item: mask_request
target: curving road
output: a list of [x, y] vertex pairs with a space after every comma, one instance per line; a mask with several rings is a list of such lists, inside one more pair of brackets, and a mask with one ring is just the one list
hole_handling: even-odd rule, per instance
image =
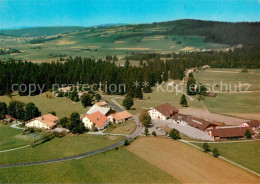
[[136, 123], [137, 126], [136, 129], [133, 133], [123, 140], [119, 142], [103, 148], [101, 148], [97, 150], [92, 151], [81, 154], [68, 157], [61, 158], [48, 160], [42, 161], [28, 162], [22, 163], [6, 164], [2, 164], [1, 163], [0, 168], [8, 168], [25, 166], [36, 165], [52, 163], [66, 161], [70, 160], [79, 159], [90, 156], [100, 153], [110, 150], [111, 150], [122, 145], [123, 145], [125, 140], [129, 140], [133, 139], [142, 133], [142, 127], [136, 116], [134, 116], [133, 119]]

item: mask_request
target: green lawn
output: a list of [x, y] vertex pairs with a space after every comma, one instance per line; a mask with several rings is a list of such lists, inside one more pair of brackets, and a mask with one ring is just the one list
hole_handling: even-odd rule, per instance
[[[10, 98], [7, 96], [1, 96], [0, 102], [1, 101], [6, 102], [8, 106], [9, 102], [13, 100], [17, 100], [21, 101], [25, 103], [33, 102], [39, 109], [42, 113], [43, 114], [45, 114], [52, 111], [55, 111], [58, 117], [70, 116], [72, 112], [77, 112], [81, 114], [84, 114], [87, 110], [82, 106], [81, 102], [74, 102], [69, 99], [65, 97], [60, 98], [56, 97], [48, 98], [46, 96], [47, 93], [42, 93], [44, 94], [33, 96], [20, 96], [16, 94]], [[48, 94], [52, 94], [50, 93], [48, 92]]]
[[129, 152], [123, 147], [119, 147], [119, 150], [113, 150], [89, 157], [78, 160], [69, 161], [35, 166], [30, 166], [4, 169], [0, 169], [0, 183], [159, 183], [157, 184], [166, 183], [180, 183], [176, 179], [133, 154]]
[[[211, 151], [212, 149], [216, 147], [219, 151], [221, 156], [222, 156], [235, 162], [248, 168], [260, 173], [260, 156], [259, 158], [260, 152], [260, 141], [257, 141], [253, 142], [233, 143], [209, 143]], [[193, 143], [198, 146], [202, 147], [203, 143]]]
[[92, 135], [85, 134], [77, 136], [70, 136], [68, 135], [62, 138], [55, 138], [50, 141], [35, 147], [30, 147], [14, 151], [4, 153], [0, 153], [0, 164], [9, 163], [17, 163], [24, 162], [39, 161], [64, 157], [71, 156], [91, 151], [110, 145], [119, 141], [123, 139], [123, 137], [117, 136], [106, 136]]
[[34, 139], [31, 137], [27, 135], [21, 135], [22, 131], [23, 130], [12, 128], [8, 125], [3, 125], [1, 122], [0, 124], [0, 150], [5, 150], [19, 147], [27, 145], [31, 143]]
[[129, 121], [129, 120], [121, 124], [115, 124], [109, 125], [105, 131], [104, 132], [104, 133], [117, 134], [130, 134], [134, 132], [136, 128], [136, 123], [132, 121]]

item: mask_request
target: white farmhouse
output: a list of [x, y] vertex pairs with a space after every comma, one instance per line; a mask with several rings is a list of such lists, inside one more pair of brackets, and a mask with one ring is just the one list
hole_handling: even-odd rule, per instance
[[86, 128], [90, 129], [97, 128], [98, 130], [102, 130], [109, 124], [109, 120], [105, 115], [104, 116], [101, 112], [97, 111], [91, 114], [85, 115], [82, 120], [82, 121], [84, 124]]
[[59, 118], [51, 114], [45, 114], [47, 115], [43, 115], [43, 116], [32, 119], [30, 122], [25, 125], [26, 127], [35, 128], [44, 129], [48, 129], [48, 130], [52, 129], [57, 125]]
[[178, 109], [174, 107], [167, 103], [166, 103], [149, 110], [148, 112], [151, 117], [151, 119], [156, 119], [165, 120], [169, 119], [169, 118], [174, 116], [177, 112], [178, 114]]

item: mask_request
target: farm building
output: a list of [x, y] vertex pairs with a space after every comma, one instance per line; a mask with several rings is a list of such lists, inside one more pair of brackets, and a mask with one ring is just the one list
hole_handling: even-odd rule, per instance
[[86, 115], [87, 114], [91, 114], [94, 113], [98, 111], [104, 115], [106, 116], [107, 115], [111, 112], [109, 107], [101, 107], [95, 104], [87, 111]]
[[95, 112], [87, 115], [84, 116], [86, 117], [83, 117], [82, 121], [84, 124], [86, 128], [90, 129], [97, 128], [98, 130], [102, 130], [102, 129], [106, 128], [106, 127], [109, 123], [109, 119], [104, 115], [100, 112], [98, 111]]
[[174, 116], [179, 110], [176, 108], [167, 103], [160, 105], [148, 111], [148, 112], [151, 117], [151, 119], [157, 119], [164, 120], [169, 119], [169, 118]]
[[172, 117], [174, 123], [176, 123], [181, 125], [185, 125], [189, 124], [187, 123], [189, 118], [193, 118], [189, 115], [188, 115], [177, 113], [178, 114], [174, 114], [176, 115]]
[[222, 123], [216, 122], [212, 122], [202, 119], [194, 117], [189, 118], [187, 119], [187, 123], [188, 125], [198, 129], [202, 131], [207, 131], [207, 133], [210, 129], [214, 129], [219, 126], [224, 126], [224, 124]]
[[48, 129], [48, 130], [52, 129], [57, 125], [59, 118], [51, 114], [45, 114], [47, 115], [43, 115], [43, 116], [32, 119], [30, 122], [25, 125], [26, 127], [35, 128], [44, 129]]
[[5, 115], [4, 119], [3, 120], [4, 123], [9, 123], [17, 121], [16, 119], [9, 115]]
[[254, 135], [254, 132], [251, 127], [244, 127], [240, 126], [240, 127], [220, 127], [215, 129], [209, 130], [209, 134], [214, 140], [229, 139], [233, 139], [244, 138], [245, 136], [246, 130], [249, 130], [252, 135]]
[[206, 70], [212, 68], [208, 65], [205, 65], [201, 67], [203, 69], [201, 70]]
[[132, 114], [127, 111], [124, 111], [115, 113], [109, 115], [108, 117], [110, 120], [110, 122], [121, 123], [122, 123], [131, 118], [132, 116]]
[[257, 120], [251, 120], [251, 121], [243, 123], [242, 124], [243, 127], [250, 127], [254, 130], [259, 129], [260, 127], [260, 122]]

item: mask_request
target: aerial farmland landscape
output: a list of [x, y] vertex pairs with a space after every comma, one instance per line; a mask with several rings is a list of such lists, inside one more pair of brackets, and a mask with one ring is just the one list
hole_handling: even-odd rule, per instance
[[161, 0], [124, 0], [74, 0], [44, 0], [40, 1], [26, 0], [0, 0], [0, 183], [138, 183], [213, 184], [260, 184], [260, 0], [254, 0], [213, 0]]

